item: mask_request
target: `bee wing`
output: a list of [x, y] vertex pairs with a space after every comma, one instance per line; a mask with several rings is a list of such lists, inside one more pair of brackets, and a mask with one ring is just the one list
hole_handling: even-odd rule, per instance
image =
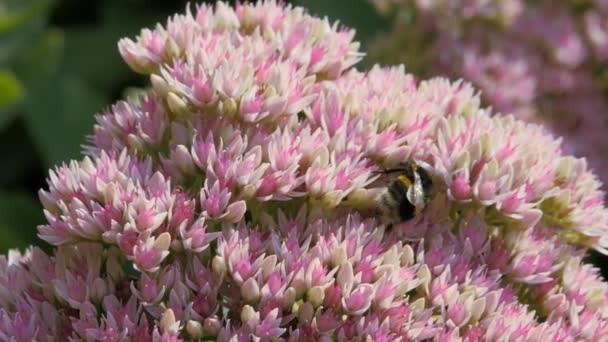
[[416, 160], [415, 162], [418, 166], [423, 168], [428, 171], [432, 173], [436, 173], [436, 169], [433, 167], [428, 163], [424, 161], [420, 160]]
[[425, 189], [423, 186], [423, 193], [425, 196], [425, 202], [432, 198], [438, 193], [439, 187], [443, 185], [443, 180], [439, 177], [439, 173], [437, 169], [426, 162], [418, 160], [415, 162], [424, 170], [427, 175], [431, 180], [431, 184]]
[[420, 208], [424, 207], [425, 203], [424, 200], [425, 196], [424, 195], [424, 191], [421, 180], [418, 173], [414, 173], [414, 183], [408, 188], [407, 195], [408, 200], [412, 203], [415, 207]]

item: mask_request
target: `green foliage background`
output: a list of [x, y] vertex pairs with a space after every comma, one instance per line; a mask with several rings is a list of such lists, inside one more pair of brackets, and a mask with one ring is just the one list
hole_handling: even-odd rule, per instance
[[[92, 131], [95, 114], [123, 96], [130, 87], [143, 86], [147, 80], [130, 71], [120, 58], [116, 45], [119, 38], [126, 36], [134, 37], [141, 28], [154, 26], [157, 22], [164, 22], [169, 15], [183, 11], [188, 2], [184, 0], [0, 0], [0, 218], [0, 253], [4, 253], [10, 248], [23, 248], [33, 243], [50, 249], [36, 238], [36, 226], [46, 221], [37, 197], [38, 189], [46, 187], [47, 170], [60, 163], [80, 157], [81, 146], [85, 141], [85, 136]], [[306, 7], [313, 14], [325, 16], [357, 30], [357, 40], [362, 41], [362, 51], [366, 51], [368, 43], [376, 35], [388, 30], [391, 24], [387, 18], [379, 17], [367, 0], [292, 0], [287, 2]], [[605, 258], [594, 255], [592, 260], [607, 270]], [[358, 68], [368, 68], [375, 62], [366, 57]]]

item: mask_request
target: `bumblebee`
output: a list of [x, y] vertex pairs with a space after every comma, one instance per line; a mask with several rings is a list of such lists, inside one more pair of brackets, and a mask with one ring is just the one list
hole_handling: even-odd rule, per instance
[[387, 174], [391, 174], [398, 173], [398, 176], [388, 185], [386, 189], [380, 196], [378, 200], [378, 208], [383, 218], [392, 224], [408, 221], [418, 215], [432, 199], [435, 193], [435, 187], [430, 173], [423, 167], [413, 161], [406, 161], [398, 166], [397, 168], [379, 171], [380, 173]]

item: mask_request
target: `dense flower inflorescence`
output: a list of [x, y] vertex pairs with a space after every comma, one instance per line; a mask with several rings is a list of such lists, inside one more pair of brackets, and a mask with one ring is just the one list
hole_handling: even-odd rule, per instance
[[[607, 76], [608, 56], [608, 7], [604, 0], [566, 0], [562, 1], [542, 0], [476, 0], [472, 1], [452, 0], [445, 1], [425, 0], [371, 0], [382, 13], [396, 13], [392, 32], [378, 37], [372, 45], [371, 52], [378, 61], [406, 63], [410, 71], [423, 76], [445, 75], [466, 80], [482, 91], [482, 100], [500, 112], [507, 114], [511, 113], [523, 120], [543, 123], [565, 139], [564, 147], [575, 154], [587, 157], [593, 169], [601, 176], [608, 171], [606, 132], [608, 128]], [[607, 177], [601, 179], [605, 184]]]
[[[608, 287], [595, 269], [581, 262], [586, 248], [608, 252], [608, 216], [598, 182], [583, 160], [563, 154], [559, 142], [538, 127], [507, 117], [492, 117], [470, 85], [439, 78], [418, 82], [401, 67], [375, 68], [365, 73], [350, 68], [360, 57], [352, 32], [308, 15], [305, 11], [268, 1], [257, 4], [201, 6], [150, 30], [143, 30], [137, 40], [121, 39], [118, 49], [133, 70], [149, 75], [152, 88], [139, 98], [126, 99], [99, 115], [84, 159], [65, 164], [50, 172], [48, 189], [39, 192], [48, 223], [39, 227], [40, 238], [56, 247], [52, 256], [35, 247], [0, 258], [0, 338], [6, 340], [171, 341], [207, 339], [224, 341], [275, 340], [365, 340], [382, 341], [434, 339], [440, 341], [516, 340], [541, 341], [605, 340], [608, 336]], [[376, 172], [410, 159], [427, 162], [435, 179], [438, 194], [419, 216], [389, 229], [376, 215], [375, 199], [389, 181]]]

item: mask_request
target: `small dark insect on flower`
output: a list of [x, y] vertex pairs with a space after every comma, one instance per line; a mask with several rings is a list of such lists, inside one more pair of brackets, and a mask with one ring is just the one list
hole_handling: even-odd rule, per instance
[[395, 168], [380, 171], [380, 173], [387, 174], [398, 173], [398, 176], [387, 186], [386, 191], [378, 198], [378, 208], [383, 218], [393, 224], [407, 221], [418, 215], [426, 206], [434, 196], [435, 192], [435, 187], [431, 176], [427, 169], [415, 162], [408, 160]]

